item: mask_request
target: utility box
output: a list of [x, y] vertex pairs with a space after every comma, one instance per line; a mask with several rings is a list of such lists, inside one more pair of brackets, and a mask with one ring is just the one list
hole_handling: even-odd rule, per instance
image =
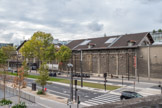
[[107, 76], [107, 73], [104, 73], [104, 78], [108, 77]]
[[32, 91], [36, 91], [36, 83], [32, 83]]

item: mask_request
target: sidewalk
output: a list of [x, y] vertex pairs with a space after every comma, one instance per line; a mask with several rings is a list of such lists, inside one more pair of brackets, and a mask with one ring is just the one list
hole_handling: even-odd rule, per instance
[[[157, 83], [162, 82], [162, 79], [152, 78], [148, 79], [150, 78], [140, 77], [139, 78], [139, 82], [152, 83]], [[107, 80], [112, 81], [121, 82], [122, 80], [121, 76], [118, 78], [113, 78], [107, 77]], [[124, 78], [125, 83], [126, 82], [131, 82], [133, 83], [134, 81], [138, 82], [138, 77], [134, 79], [130, 78], [130, 80], [128, 81], [128, 78]], [[100, 77], [92, 76], [88, 79], [99, 80], [103, 80], [104, 82], [104, 77]], [[39, 73], [34, 70], [33, 71], [32, 69], [31, 74], [35, 75], [38, 75]], [[63, 75], [58, 75], [61, 76], [67, 77], [67, 74], [61, 74]]]

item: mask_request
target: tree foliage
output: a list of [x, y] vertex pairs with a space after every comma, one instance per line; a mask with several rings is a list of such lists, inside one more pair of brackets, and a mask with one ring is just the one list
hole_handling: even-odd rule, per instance
[[71, 51], [72, 52], [70, 48], [66, 46], [62, 45], [58, 52], [57, 51], [56, 57], [57, 55], [57, 60], [60, 62], [64, 62], [70, 59], [71, 55]]
[[7, 58], [7, 59], [11, 59], [14, 55], [16, 52], [16, 48], [12, 46], [5, 46], [1, 48], [3, 49], [2, 50], [5, 55]]
[[2, 49], [0, 49], [0, 68], [6, 69], [4, 67], [6, 63], [7, 59], [7, 57]]
[[39, 60], [43, 61], [47, 60], [49, 54], [48, 50], [54, 50], [51, 48], [55, 48], [53, 46], [53, 38], [51, 34], [49, 33], [47, 33], [39, 31], [37, 32], [35, 32], [30, 40], [29, 40], [23, 45], [25, 46], [21, 48], [20, 51], [24, 57], [29, 58], [35, 57], [36, 58]]
[[160, 29], [158, 29], [158, 32], [162, 32], [162, 30]]
[[7, 65], [7, 61], [10, 57], [12, 54], [9, 52], [11, 52], [11, 48], [13, 47], [2, 47], [0, 50], [0, 68], [1, 68], [4, 70], [0, 72], [0, 76], [3, 82], [3, 85], [4, 97], [3, 96], [4, 100], [6, 96], [5, 95], [6, 91], [5, 86], [6, 88], [6, 81], [9, 80], [8, 73], [6, 70]]
[[42, 86], [42, 90], [44, 94], [44, 87], [47, 83], [48, 79], [49, 81], [48, 69], [48, 65], [47, 67], [46, 63], [42, 63], [39, 69], [39, 74], [40, 74], [36, 82]]
[[153, 29], [153, 33], [156, 33], [155, 29], [154, 31]]

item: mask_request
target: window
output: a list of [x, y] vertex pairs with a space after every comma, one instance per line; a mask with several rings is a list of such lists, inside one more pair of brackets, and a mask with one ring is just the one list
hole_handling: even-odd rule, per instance
[[92, 40], [86, 40], [84, 41], [79, 45], [86, 45]]
[[116, 40], [116, 36], [115, 38], [110, 38], [104, 43], [111, 43], [115, 41]]

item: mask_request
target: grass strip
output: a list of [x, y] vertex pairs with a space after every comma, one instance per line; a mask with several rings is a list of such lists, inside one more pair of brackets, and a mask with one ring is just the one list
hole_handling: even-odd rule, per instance
[[[99, 89], [105, 89], [104, 84], [93, 83], [87, 82], [83, 82], [84, 87], [87, 87]], [[59, 78], [50, 77], [50, 80], [49, 81], [57, 82], [61, 83], [70, 84], [70, 80], [69, 79], [65, 79]], [[120, 86], [108, 85], [106, 86], [107, 90], [114, 90], [120, 88]], [[37, 78], [40, 76], [34, 75], [28, 75], [27, 78], [39, 79]], [[9, 75], [13, 75], [15, 76], [18, 74], [16, 73], [9, 73]], [[78, 81], [78, 85], [81, 85], [81, 81]], [[73, 83], [74, 85], [74, 82]]]

